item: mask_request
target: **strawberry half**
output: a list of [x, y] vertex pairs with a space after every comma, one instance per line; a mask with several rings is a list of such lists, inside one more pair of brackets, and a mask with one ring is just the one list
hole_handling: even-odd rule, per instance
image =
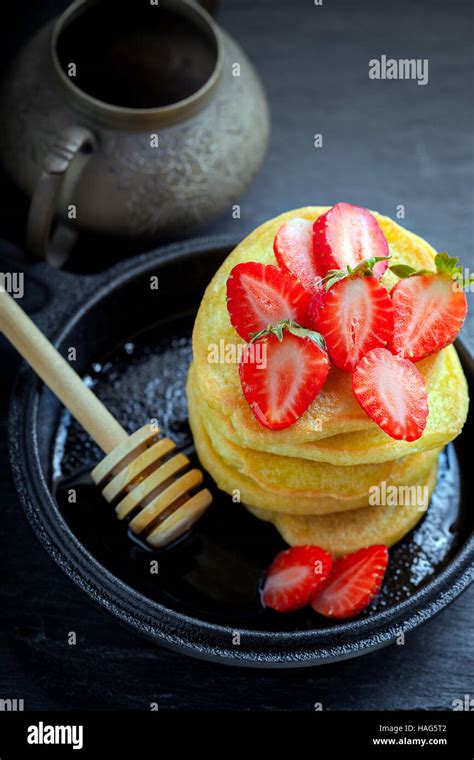
[[[239, 367], [239, 373], [243, 393], [255, 416], [263, 426], [273, 430], [279, 430], [294, 424], [310, 405], [324, 384], [329, 370], [329, 359], [322, 340], [318, 334], [291, 323], [280, 323], [274, 328], [270, 328], [244, 348]], [[256, 351], [257, 343], [261, 345]]]
[[[330, 270], [339, 269], [345, 269], [349, 266], [354, 267], [363, 260], [378, 257], [384, 258], [389, 256], [389, 250], [387, 241], [383, 232], [374, 216], [366, 209], [346, 203], [338, 203], [314, 222], [313, 231], [313, 240], [314, 254], [317, 260], [320, 271], [323, 276]], [[387, 261], [379, 261], [374, 268], [374, 276], [380, 279], [387, 267]]]
[[326, 293], [324, 286], [322, 286], [311, 296], [308, 311], [308, 318], [307, 322], [310, 328], [314, 330], [318, 330], [319, 314], [324, 301], [325, 291]]
[[[345, 371], [352, 371], [360, 359], [371, 349], [385, 346], [393, 337], [393, 308], [389, 292], [372, 276], [350, 276], [335, 282], [322, 297], [315, 323], [311, 323], [325, 338], [328, 352], [336, 367]], [[314, 313], [312, 305], [309, 313], [314, 319]]]
[[227, 279], [227, 307], [232, 325], [244, 340], [250, 341], [253, 334], [261, 331], [269, 325], [274, 325], [283, 320], [291, 320], [303, 325], [306, 322], [310, 296], [295, 276], [272, 265], [265, 265], [254, 261], [235, 265]]
[[261, 596], [263, 604], [279, 612], [285, 612], [300, 609], [307, 605], [314, 599], [329, 576], [332, 565], [332, 556], [317, 546], [306, 545], [293, 547], [278, 554], [268, 569]]
[[296, 218], [287, 222], [278, 230], [274, 240], [274, 251], [277, 261], [281, 268], [291, 273], [297, 277], [309, 293], [315, 293], [318, 288], [317, 284], [321, 278], [313, 248], [313, 222], [302, 218]]
[[327, 617], [341, 620], [353, 617], [363, 610], [380, 590], [388, 562], [388, 548], [384, 545], [373, 545], [341, 558], [335, 562], [330, 576], [324, 588], [311, 605], [315, 611]]
[[356, 366], [352, 378], [352, 386], [357, 401], [365, 411], [388, 435], [397, 440], [413, 441], [420, 438], [425, 428], [428, 415], [427, 393], [425, 381], [418, 369], [411, 361], [395, 355], [383, 348], [376, 348], [367, 353]]
[[409, 267], [403, 266], [390, 267], [395, 273], [404, 276], [393, 288], [391, 294], [394, 312], [394, 327], [393, 338], [389, 345], [392, 351], [403, 357], [416, 361], [437, 352], [454, 341], [464, 322], [467, 311], [467, 303], [466, 296], [454, 279], [463, 269], [457, 266], [457, 258], [451, 258], [445, 252], [434, 257], [437, 271], [432, 273], [424, 270], [419, 273]]

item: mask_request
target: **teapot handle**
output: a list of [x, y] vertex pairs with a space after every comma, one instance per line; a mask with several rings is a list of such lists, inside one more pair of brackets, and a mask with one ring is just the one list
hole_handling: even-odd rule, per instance
[[36, 257], [48, 261], [51, 265], [58, 267], [62, 266], [68, 258], [77, 234], [72, 226], [60, 225], [52, 236], [52, 229], [58, 201], [65, 176], [74, 159], [79, 153], [91, 152], [96, 149], [97, 142], [93, 133], [82, 127], [70, 127], [58, 138], [45, 158], [40, 176], [33, 193], [28, 214], [26, 238], [27, 249]]

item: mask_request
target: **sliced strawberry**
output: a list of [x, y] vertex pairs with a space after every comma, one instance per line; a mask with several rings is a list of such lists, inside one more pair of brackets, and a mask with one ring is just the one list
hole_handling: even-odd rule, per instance
[[466, 316], [467, 302], [465, 294], [459, 287], [459, 283], [454, 279], [462, 270], [457, 264], [457, 259], [450, 257], [445, 253], [439, 253], [435, 259], [437, 273], [428, 273], [424, 270], [418, 274], [408, 267], [400, 266], [391, 268], [397, 274], [407, 270], [408, 275], [394, 286], [391, 293], [394, 312], [394, 325], [393, 340], [388, 344], [392, 351], [403, 357], [416, 361], [437, 352], [454, 341], [462, 326]]
[[313, 222], [302, 218], [296, 218], [287, 222], [278, 230], [274, 240], [274, 252], [278, 263], [282, 269], [290, 272], [298, 278], [308, 292], [312, 293], [317, 290], [317, 283], [321, 278], [313, 248]]
[[324, 384], [329, 370], [329, 359], [326, 351], [320, 345], [314, 333], [295, 325], [277, 334], [272, 332], [245, 347], [240, 361], [239, 372], [243, 393], [254, 414], [262, 425], [273, 430], [279, 430], [294, 424], [312, 402]]
[[365, 411], [388, 435], [397, 440], [413, 441], [420, 438], [425, 428], [428, 415], [427, 390], [424, 378], [412, 362], [395, 355], [383, 348], [376, 348], [367, 353], [356, 366], [352, 378], [352, 386], [356, 399]]
[[355, 616], [365, 608], [380, 590], [388, 562], [388, 550], [386, 545], [373, 545], [341, 558], [335, 562], [330, 576], [324, 588], [311, 605], [315, 611], [329, 618], [344, 619]]
[[280, 612], [285, 612], [300, 609], [309, 604], [316, 596], [329, 576], [332, 565], [332, 556], [317, 546], [303, 545], [305, 546], [296, 546], [281, 552], [277, 555], [268, 570], [262, 592], [262, 601], [265, 606]]
[[238, 333], [244, 340], [249, 341], [252, 335], [266, 328], [269, 324], [274, 325], [283, 320], [292, 320], [300, 324], [306, 323], [310, 296], [295, 276], [272, 265], [266, 265], [255, 262], [237, 264], [231, 271], [227, 281], [227, 306], [231, 322]]
[[[363, 277], [355, 276], [342, 279], [332, 285], [322, 297], [320, 307], [316, 317], [316, 323], [310, 323], [313, 328], [317, 328], [326, 340], [327, 350], [336, 367], [345, 371], [352, 371], [359, 360], [371, 349], [384, 346], [393, 338], [393, 310], [390, 295], [375, 277], [367, 276]], [[314, 310], [311, 304], [309, 314], [314, 320]]]
[[309, 325], [310, 329], [319, 331], [318, 322], [319, 324], [319, 315], [324, 301], [324, 297], [326, 292], [324, 286], [320, 286], [313, 294], [310, 299], [308, 310], [308, 317], [307, 324]]
[[[383, 232], [374, 216], [366, 209], [346, 203], [338, 203], [327, 212], [316, 220], [313, 227], [313, 246], [319, 269], [323, 277], [329, 270], [345, 269], [349, 266], [354, 267], [363, 260], [375, 257], [389, 257], [388, 243]], [[374, 268], [374, 276], [380, 279], [387, 267], [387, 261], [379, 261]]]

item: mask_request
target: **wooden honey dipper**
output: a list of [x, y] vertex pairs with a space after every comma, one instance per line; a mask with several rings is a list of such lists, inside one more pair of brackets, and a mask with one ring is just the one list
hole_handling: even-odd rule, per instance
[[199, 518], [212, 503], [212, 494], [206, 489], [191, 493], [201, 485], [204, 476], [199, 469], [189, 469], [190, 460], [182, 452], [170, 457], [176, 446], [173, 441], [159, 436], [160, 430], [154, 425], [148, 424], [129, 435], [62, 356], [58, 352], [8, 293], [0, 289], [0, 329], [27, 362], [94, 440], [107, 456], [91, 471], [94, 482], [103, 488], [102, 493], [108, 502], [114, 503], [118, 519], [131, 518], [129, 525], [135, 535], [142, 535], [152, 547], [163, 547], [184, 534]]

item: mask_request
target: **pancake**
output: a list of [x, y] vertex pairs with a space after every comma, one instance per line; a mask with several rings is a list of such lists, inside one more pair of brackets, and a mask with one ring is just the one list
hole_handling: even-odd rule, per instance
[[352, 511], [326, 515], [302, 516], [272, 513], [245, 505], [250, 512], [260, 519], [273, 523], [285, 541], [290, 545], [301, 545], [308, 544], [320, 546], [336, 558], [356, 551], [361, 548], [375, 544], [385, 544], [390, 547], [403, 538], [420, 520], [427, 508], [436, 483], [437, 465], [436, 463], [420, 485], [423, 501], [416, 505], [372, 506]]
[[[383, 479], [387, 485], [416, 485], [425, 479], [435, 463], [439, 454], [439, 450], [427, 452], [409, 457], [396, 463], [389, 477], [376, 479], [371, 482], [367, 479], [365, 492], [351, 499], [338, 499], [330, 496], [308, 495], [289, 490], [287, 485], [282, 489], [266, 489], [253, 478], [240, 472], [223, 458], [221, 449], [212, 442], [199, 411], [198, 404], [190, 403], [189, 420], [198, 456], [202, 465], [212, 477], [220, 489], [231, 495], [238, 491], [244, 504], [266, 512], [301, 515], [320, 515], [366, 508], [369, 502], [370, 488], [379, 485]], [[334, 481], [344, 479], [345, 468], [333, 468]], [[297, 460], [288, 461], [293, 468], [296, 477], [301, 464], [311, 466], [315, 463], [302, 463]], [[188, 382], [188, 397], [193, 401], [193, 392], [192, 383]]]
[[[199, 309], [193, 334], [193, 351], [200, 390], [210, 407], [228, 417], [235, 430], [237, 438], [252, 448], [267, 450], [277, 440], [279, 444], [306, 444], [342, 434], [360, 431], [372, 431], [374, 425], [356, 401], [352, 392], [350, 374], [332, 368], [323, 388], [309, 408], [293, 426], [277, 432], [267, 430], [257, 421], [244, 398], [240, 385], [237, 363], [209, 363], [209, 346], [218, 344], [221, 339], [227, 344], [238, 345], [244, 343], [230, 323], [226, 305], [226, 282], [231, 269], [238, 263], [249, 261], [277, 264], [273, 253], [273, 240], [276, 232], [283, 223], [295, 217], [302, 217], [313, 220], [326, 211], [328, 207], [307, 207], [282, 214], [260, 226], [239, 244], [223, 263], [206, 290]], [[417, 268], [422, 267], [434, 269], [434, 249], [427, 243], [386, 217], [374, 213], [387, 238], [394, 263], [405, 263]], [[435, 379], [440, 360], [439, 354], [417, 363], [419, 368], [426, 378], [429, 388]], [[389, 288], [398, 280], [391, 272], [387, 272], [381, 281]]]
[[[368, 419], [368, 429], [354, 433], [336, 435], [309, 443], [296, 443], [282, 439], [281, 432], [268, 431], [256, 421], [260, 429], [249, 435], [238, 434], [229, 418], [214, 409], [208, 403], [209, 411], [224, 436], [231, 441], [241, 446], [282, 456], [328, 463], [341, 466], [351, 466], [386, 462], [426, 450], [441, 448], [459, 435], [466, 420], [469, 402], [467, 384], [455, 347], [450, 346], [439, 353], [441, 363], [438, 375], [428, 394], [429, 413], [427, 426], [421, 438], [412, 442], [394, 440], [380, 429], [374, 422]], [[206, 404], [199, 381], [199, 376], [196, 372], [196, 379], [199, 385], [201, 404]]]
[[[198, 453], [207, 461], [208, 469], [223, 490], [231, 492], [242, 485], [239, 475], [247, 479], [246, 492], [257, 494], [262, 491], [266, 492], [264, 502], [255, 495], [253, 502], [263, 508], [300, 514], [318, 514], [366, 507], [370, 488], [382, 482], [412, 484], [417, 483], [437, 456], [440, 450], [436, 450], [434, 454], [416, 454], [381, 464], [350, 467], [340, 467], [328, 464], [279, 456], [240, 447], [224, 438], [214, 424], [212, 414], [203, 415], [203, 406], [199, 406], [197, 393], [194, 383], [194, 371], [190, 370], [187, 389], [190, 411], [190, 420]], [[201, 450], [206, 447], [213, 450], [206, 453]], [[279, 497], [277, 505], [274, 497]], [[225, 465], [226, 473], [221, 472]]]

